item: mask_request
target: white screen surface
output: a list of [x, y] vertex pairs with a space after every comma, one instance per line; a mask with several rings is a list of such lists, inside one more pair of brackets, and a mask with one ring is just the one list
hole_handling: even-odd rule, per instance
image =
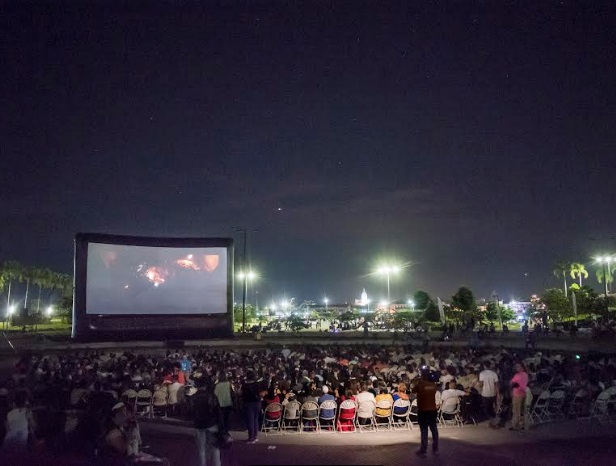
[[228, 267], [227, 258], [227, 249], [223, 247], [204, 247], [190, 248], [137, 246], [95, 243], [88, 243], [87, 279], [86, 286], [86, 314], [124, 315], [129, 314], [155, 315], [160, 314], [210, 314], [227, 312]]

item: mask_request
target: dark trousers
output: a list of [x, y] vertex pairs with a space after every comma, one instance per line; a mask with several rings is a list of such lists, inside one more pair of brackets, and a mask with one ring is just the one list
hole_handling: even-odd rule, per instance
[[221, 408], [223, 415], [223, 432], [225, 433], [229, 433], [230, 427], [230, 416], [233, 409], [233, 407], [232, 406], [229, 406]]
[[494, 418], [496, 414], [494, 408], [496, 400], [496, 397], [482, 397], [482, 403], [484, 412], [488, 417], [490, 419]]
[[424, 452], [427, 451], [428, 439], [428, 429], [430, 429], [432, 436], [432, 447], [433, 451], [438, 451], [438, 446], [439, 440], [437, 422], [437, 411], [420, 411], [418, 414], [418, 423], [420, 428], [421, 438], [421, 445], [420, 449]]
[[261, 402], [248, 402], [244, 404], [244, 411], [246, 424], [248, 432], [248, 439], [251, 440], [256, 439], [259, 427], [259, 419], [261, 407]]

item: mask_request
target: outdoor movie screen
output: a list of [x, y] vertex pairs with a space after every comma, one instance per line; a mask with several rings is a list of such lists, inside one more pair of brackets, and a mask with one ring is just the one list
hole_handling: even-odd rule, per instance
[[215, 314], [227, 312], [228, 270], [227, 247], [162, 247], [109, 244], [89, 242], [87, 252], [86, 314], [123, 315]]

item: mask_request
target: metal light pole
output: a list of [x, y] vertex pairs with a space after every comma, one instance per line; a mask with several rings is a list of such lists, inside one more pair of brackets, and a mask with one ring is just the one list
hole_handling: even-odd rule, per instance
[[388, 265], [380, 267], [376, 272], [382, 275], [386, 275], [387, 285], [387, 298], [388, 302], [391, 302], [390, 285], [390, 281], [391, 273], [397, 273], [400, 269], [400, 267], [396, 265]]
[[603, 276], [604, 280], [604, 288], [606, 300], [607, 300], [608, 292], [608, 280], [606, 266], [607, 259], [602, 259]]
[[498, 295], [495, 295], [496, 299], [496, 303], [498, 314], [499, 322], [501, 330], [501, 331], [503, 330], [503, 326], [501, 310], [500, 303]]
[[391, 302], [390, 293], [390, 270], [388, 267], [387, 272], [387, 298], [388, 302]]
[[244, 273], [244, 278], [242, 298], [242, 333], [246, 332], [246, 304], [248, 281], [248, 274], [250, 269], [248, 265], [247, 244], [247, 240], [248, 232], [254, 232], [259, 231], [254, 229], [240, 228], [236, 228], [235, 230], [243, 233], [243, 264], [242, 268]]
[[[608, 283], [608, 277], [611, 281], [611, 261], [614, 259], [610, 256], [605, 258], [605, 259], [607, 262], [607, 271], [608, 275], [606, 278], [606, 286]], [[611, 292], [611, 282], [608, 286], [608, 291]], [[607, 293], [606, 296], [607, 298]]]

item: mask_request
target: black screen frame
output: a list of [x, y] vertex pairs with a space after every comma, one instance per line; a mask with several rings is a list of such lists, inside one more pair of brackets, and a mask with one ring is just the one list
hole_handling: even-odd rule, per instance
[[[234, 244], [232, 238], [196, 238], [131, 236], [93, 233], [78, 233], [75, 237], [72, 339], [93, 339], [98, 336], [104, 339], [124, 339], [133, 337], [138, 340], [144, 336], [153, 340], [176, 338], [224, 337], [233, 335], [233, 306]], [[87, 313], [87, 279], [88, 247], [90, 243], [108, 244], [113, 245], [176, 248], [225, 248], [227, 252], [227, 308], [225, 313], [191, 314], [96, 314]], [[148, 323], [157, 322], [156, 329], [148, 328]], [[165, 329], [165, 320], [169, 320], [169, 326]], [[105, 330], [99, 329], [102, 323]], [[114, 331], [114, 322], [118, 328]]]

